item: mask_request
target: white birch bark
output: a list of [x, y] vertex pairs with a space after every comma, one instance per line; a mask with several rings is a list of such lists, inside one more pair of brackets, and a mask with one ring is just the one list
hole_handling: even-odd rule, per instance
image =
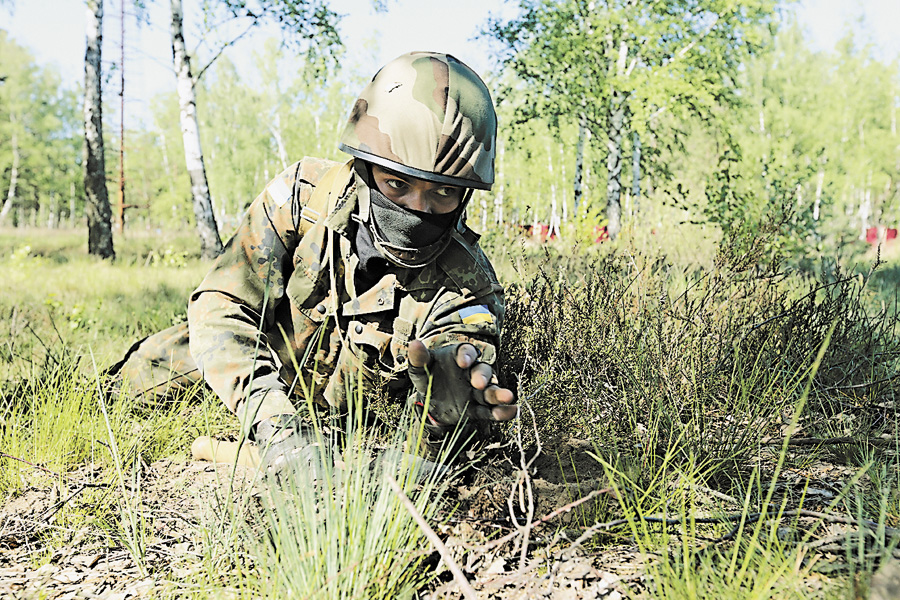
[[[625, 123], [625, 94], [617, 89], [613, 89], [610, 96], [609, 104], [608, 135], [607, 148], [608, 152], [607, 161], [607, 231], [611, 240], [615, 240], [621, 229], [621, 182], [622, 160], [622, 140]], [[616, 64], [616, 76], [624, 76], [628, 49], [626, 42], [621, 41], [618, 50], [618, 58]]]
[[20, 162], [20, 156], [14, 114], [10, 113], [10, 119], [13, 125], [11, 138], [12, 156], [12, 160], [9, 186], [6, 199], [0, 211], [0, 225], [3, 224], [13, 205], [16, 197], [18, 178], [18, 170]]
[[817, 180], [813, 210], [813, 220], [818, 221], [820, 217], [820, 212], [821, 200], [823, 189], [825, 173], [823, 169], [819, 169], [817, 176]]
[[185, 154], [186, 169], [190, 178], [192, 202], [198, 234], [201, 242], [201, 255], [204, 259], [212, 260], [222, 252], [223, 247], [218, 231], [205, 171], [197, 117], [194, 81], [191, 73], [190, 58], [187, 53], [183, 32], [183, 12], [181, 0], [171, 0], [171, 26], [173, 59], [177, 80], [177, 91], [180, 109], [180, 121]]
[[632, 188], [631, 192], [632, 210], [634, 214], [638, 213], [640, 208], [641, 182], [641, 143], [639, 134], [635, 131], [633, 134], [632, 161]]

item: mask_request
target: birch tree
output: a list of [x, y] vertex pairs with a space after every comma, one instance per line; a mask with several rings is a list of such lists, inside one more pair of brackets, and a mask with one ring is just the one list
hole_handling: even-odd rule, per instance
[[103, 4], [102, 0], [87, 0], [87, 13], [85, 67], [85, 92], [83, 113], [85, 142], [84, 149], [84, 185], [87, 199], [86, 210], [88, 229], [88, 253], [106, 259], [115, 258], [112, 235], [111, 214], [107, 191], [102, 126], [102, 96], [101, 92], [102, 70], [101, 61]]
[[172, 48], [173, 62], [176, 75], [180, 112], [180, 119], [187, 171], [190, 177], [192, 202], [203, 259], [214, 259], [223, 249], [217, 226], [205, 167], [200, 135], [195, 87], [198, 80], [227, 47], [231, 46], [258, 25], [267, 20], [277, 23], [288, 35], [288, 39], [305, 53], [307, 68], [318, 74], [325, 73], [333, 62], [333, 51], [341, 44], [336, 29], [337, 15], [329, 10], [321, 0], [258, 0], [254, 3], [243, 0], [223, 0], [203, 4], [208, 16], [217, 12], [243, 29], [229, 41], [222, 42], [210, 61], [193, 74], [190, 55], [186, 47], [184, 31], [184, 13], [181, 0], [170, 0]]
[[[36, 63], [32, 53], [9, 38], [8, 33], [0, 29], [0, 183], [0, 225], [19, 224], [14, 218], [27, 212], [41, 211], [40, 203], [53, 196], [69, 198], [70, 205], [67, 209], [70, 219], [74, 212], [71, 203], [81, 205], [82, 175], [79, 162], [84, 143], [80, 95], [63, 87], [59, 73], [52, 67], [43, 67]], [[69, 192], [77, 182], [77, 192]]]
[[742, 59], [765, 41], [777, 4], [775, 0], [638, 0], [519, 0], [519, 16], [507, 22], [493, 20], [487, 30], [500, 43], [500, 60], [525, 83], [530, 100], [522, 105], [535, 114], [576, 121], [583, 117], [594, 139], [606, 143], [606, 212], [610, 237], [615, 238], [621, 229], [621, 205], [623, 146], [629, 129], [643, 134], [655, 117], [664, 112], [692, 113], [708, 119], [712, 107], [732, 99], [735, 78]]
[[183, 10], [181, 0], [171, 0], [171, 28], [173, 60], [177, 81], [177, 90], [180, 109], [179, 113], [185, 158], [185, 166], [190, 179], [192, 203], [197, 231], [201, 244], [201, 257], [208, 260], [214, 259], [223, 249], [214, 214], [205, 169], [196, 108], [195, 80], [191, 72], [191, 59], [186, 50], [183, 29]]

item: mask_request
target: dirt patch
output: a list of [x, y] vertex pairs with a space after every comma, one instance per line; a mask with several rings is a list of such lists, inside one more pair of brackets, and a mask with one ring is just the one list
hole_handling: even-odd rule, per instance
[[[211, 511], [223, 510], [223, 502], [251, 484], [252, 474], [239, 467], [232, 484], [231, 467], [189, 462], [181, 463], [164, 460], [146, 466], [142, 471], [139, 483], [125, 490], [100, 479], [99, 469], [89, 465], [46, 487], [33, 487], [6, 501], [0, 513], [0, 597], [65, 599], [78, 598], [118, 600], [172, 593], [178, 586], [172, 583], [172, 578], [189, 578], [193, 565], [202, 554], [202, 541], [196, 538], [197, 526]], [[122, 504], [117, 502], [125, 494], [129, 495], [134, 516], [145, 524], [142, 555], [137, 563], [128, 548], [128, 536], [111, 529], [110, 520], [128, 518], [120, 514], [102, 513]], [[74, 530], [67, 526], [66, 510], [88, 516], [81, 520], [90, 524]]]

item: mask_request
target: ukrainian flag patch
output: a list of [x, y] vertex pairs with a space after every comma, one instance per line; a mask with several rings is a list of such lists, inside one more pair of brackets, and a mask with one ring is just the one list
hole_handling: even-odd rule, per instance
[[463, 323], [468, 324], [489, 323], [493, 322], [493, 316], [488, 309], [486, 305], [478, 305], [461, 309], [460, 309], [459, 314]]

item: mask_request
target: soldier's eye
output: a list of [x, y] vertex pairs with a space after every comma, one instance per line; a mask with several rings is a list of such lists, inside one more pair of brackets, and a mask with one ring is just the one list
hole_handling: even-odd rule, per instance
[[406, 183], [401, 180], [395, 179], [389, 179], [384, 182], [393, 189], [398, 190], [405, 189]]
[[435, 190], [435, 194], [444, 198], [451, 198], [456, 196], [459, 192], [459, 188], [453, 187], [440, 187]]

